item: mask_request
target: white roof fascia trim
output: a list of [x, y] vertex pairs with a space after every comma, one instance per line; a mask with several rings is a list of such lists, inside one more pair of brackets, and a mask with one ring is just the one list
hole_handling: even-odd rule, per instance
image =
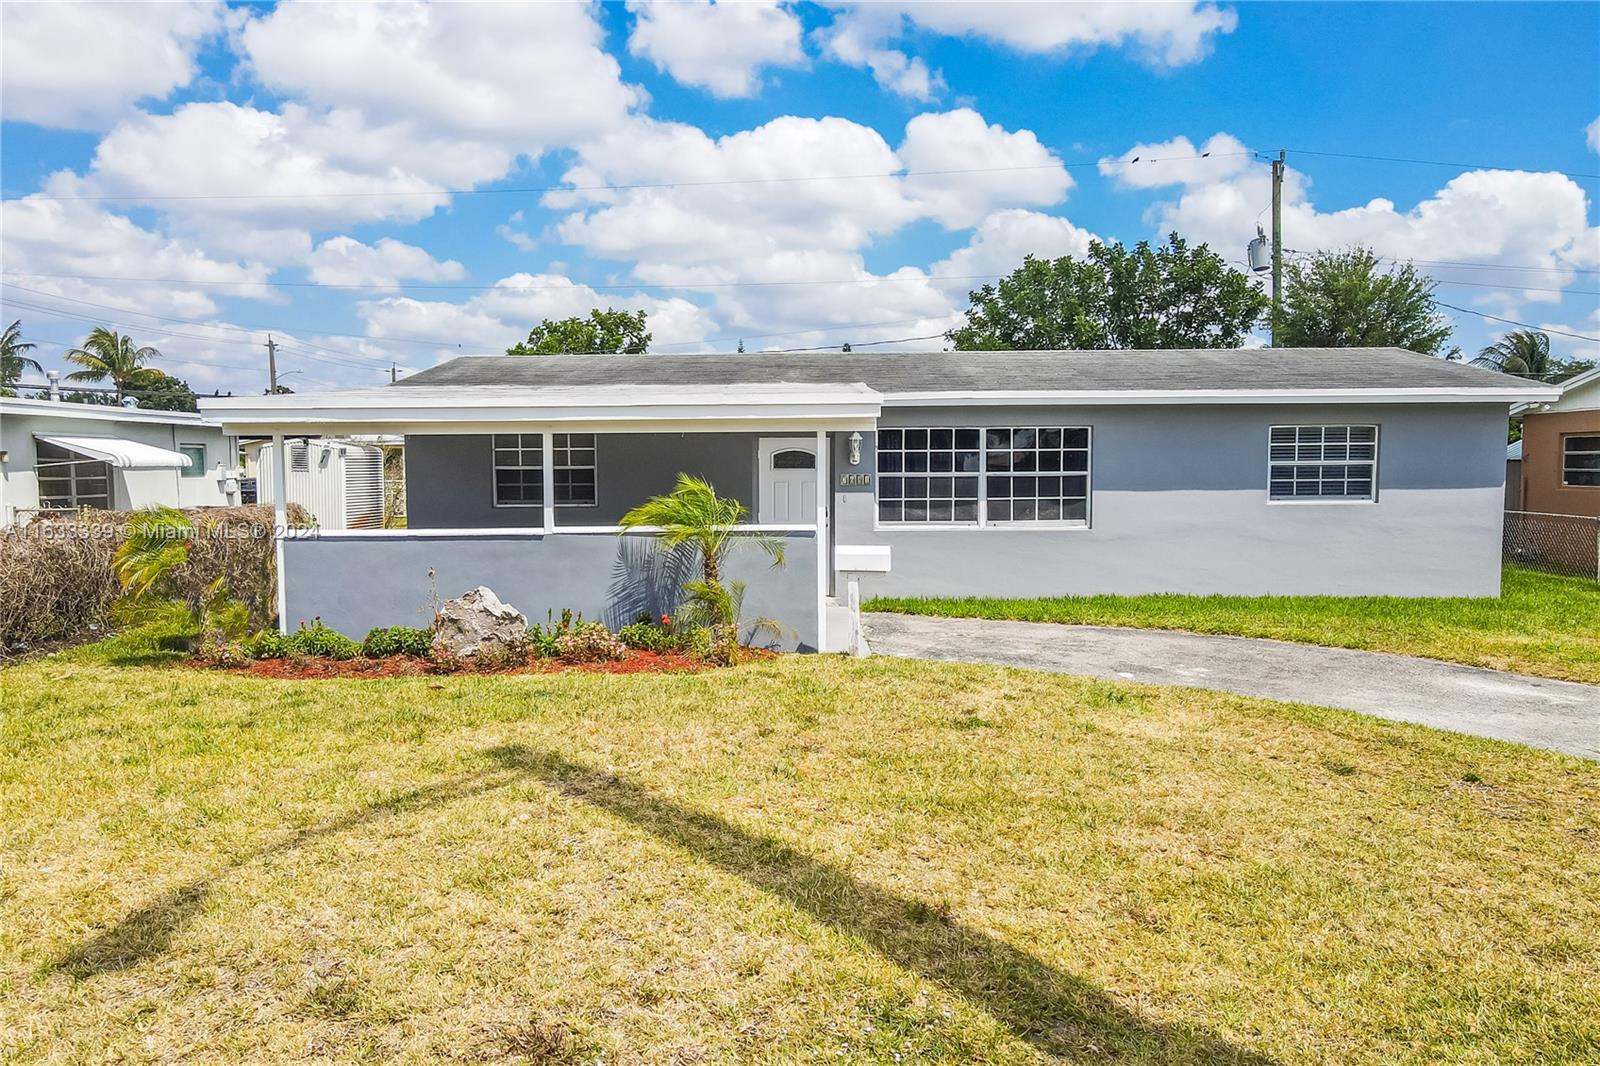
[[43, 401], [20, 398], [0, 397], [0, 414], [19, 417], [32, 415], [93, 420], [177, 425], [211, 429], [219, 428], [217, 422], [197, 413], [159, 411], [94, 404], [85, 404], [63, 401]]
[[85, 455], [119, 469], [187, 469], [191, 464], [191, 459], [181, 452], [162, 448], [145, 443], [117, 438], [66, 436], [35, 434], [36, 439]]
[[1364, 403], [1383, 404], [1424, 402], [1445, 403], [1516, 403], [1552, 398], [1559, 394], [1552, 388], [1487, 389], [1483, 388], [1422, 387], [1405, 389], [1249, 389], [1227, 390], [1161, 390], [1145, 389], [1053, 391], [996, 391], [974, 390], [927, 392], [895, 392], [882, 394], [884, 407], [927, 406], [1047, 406], [1060, 405], [1083, 406], [1153, 404], [1165, 405], [1202, 404], [1287, 404]]

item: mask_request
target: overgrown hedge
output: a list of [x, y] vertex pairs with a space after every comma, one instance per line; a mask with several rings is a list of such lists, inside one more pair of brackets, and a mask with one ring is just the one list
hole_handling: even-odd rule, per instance
[[[104, 617], [123, 592], [113, 572], [113, 559], [131, 512], [85, 511], [66, 515], [38, 517], [27, 524], [0, 529], [0, 657], [43, 641], [75, 638]], [[270, 623], [275, 613], [275, 557], [272, 534], [275, 516], [270, 505], [240, 507], [198, 508], [184, 511], [197, 530], [185, 564], [172, 573], [176, 597], [187, 600], [222, 576], [230, 596], [242, 602], [255, 629]], [[309, 515], [296, 505], [290, 505], [290, 526], [309, 525]]]

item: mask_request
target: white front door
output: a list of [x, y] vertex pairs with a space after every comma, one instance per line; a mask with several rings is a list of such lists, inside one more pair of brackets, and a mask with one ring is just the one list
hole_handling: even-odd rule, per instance
[[813, 524], [816, 519], [816, 499], [817, 462], [815, 437], [761, 438], [758, 447], [758, 461], [760, 470], [757, 521], [762, 524]]

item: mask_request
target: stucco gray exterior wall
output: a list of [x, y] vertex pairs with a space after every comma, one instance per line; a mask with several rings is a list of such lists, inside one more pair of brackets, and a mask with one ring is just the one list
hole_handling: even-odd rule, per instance
[[[679, 472], [694, 474], [711, 482], [721, 495], [736, 497], [754, 512], [756, 501], [756, 461], [757, 435], [745, 433], [597, 434], [597, 506], [556, 509], [556, 526], [614, 525], [626, 511], [654, 495], [670, 491]], [[531, 527], [543, 524], [539, 508], [494, 506], [492, 437], [488, 435], [413, 435], [406, 437], [406, 489], [409, 527], [418, 529]]]
[[[682, 584], [694, 562], [686, 553], [662, 558], [649, 534], [619, 535], [608, 533], [434, 535], [391, 533], [378, 537], [331, 536], [287, 539], [284, 543], [284, 577], [288, 627], [315, 619], [358, 639], [374, 626], [431, 624], [433, 595], [450, 598], [483, 584], [536, 623], [568, 607], [615, 629], [645, 613], [654, 615], [675, 610]], [[775, 618], [783, 628], [779, 647], [813, 649], [817, 644], [816, 539], [811, 532], [785, 533], [786, 565], [778, 570], [758, 550], [734, 551], [728, 561], [725, 577], [746, 582], [745, 618]]]
[[[875, 486], [841, 487], [840, 474], [875, 471], [872, 434], [864, 435], [861, 466], [849, 467], [844, 439], [834, 440], [834, 543], [891, 545], [892, 572], [861, 577], [864, 595], [1030, 595], [1179, 593], [1498, 596], [1507, 410], [1500, 404], [1348, 406], [1159, 406], [1031, 409], [1013, 408], [886, 408], [879, 426], [1092, 426], [1091, 525], [1087, 528], [1009, 529], [875, 527]], [[1267, 435], [1274, 424], [1359, 424], [1380, 426], [1377, 502], [1271, 503], [1267, 493]]]

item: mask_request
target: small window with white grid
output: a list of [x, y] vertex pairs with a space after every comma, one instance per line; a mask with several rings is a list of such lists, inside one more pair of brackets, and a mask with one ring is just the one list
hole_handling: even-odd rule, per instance
[[992, 428], [985, 431], [986, 515], [988, 522], [1085, 522], [1088, 516], [1088, 489], [1089, 435], [1087, 428]]
[[1378, 432], [1374, 425], [1300, 425], [1271, 427], [1269, 439], [1269, 498], [1274, 501], [1295, 500], [1343, 500], [1370, 501], [1375, 499]]

